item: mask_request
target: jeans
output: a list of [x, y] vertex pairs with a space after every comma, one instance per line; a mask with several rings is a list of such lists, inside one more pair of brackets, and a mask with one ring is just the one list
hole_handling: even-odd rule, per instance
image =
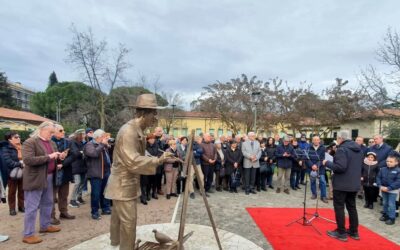
[[272, 184], [274, 174], [276, 165], [275, 164], [271, 164], [269, 165], [271, 168], [272, 172], [268, 174], [266, 178], [267, 180], [267, 184], [271, 186]]
[[104, 195], [104, 190], [106, 186], [108, 178], [109, 175], [105, 175], [103, 179], [97, 178], [90, 178], [91, 190], [91, 214], [94, 215], [99, 215], [98, 211], [101, 206], [102, 211], [110, 211], [110, 200], [105, 198]]
[[381, 192], [381, 193], [383, 200], [383, 210], [385, 214], [389, 219], [394, 220], [395, 220], [396, 216], [395, 214], [396, 210], [396, 203], [397, 193], [395, 193]]
[[214, 173], [214, 167], [213, 167], [209, 165], [202, 165], [202, 169], [204, 177], [204, 187], [206, 192], [207, 192], [211, 189], [212, 181], [213, 183]]
[[358, 233], [358, 216], [356, 206], [356, 200], [355, 202], [357, 192], [349, 192], [343, 191], [333, 190], [333, 202], [336, 220], [337, 226], [337, 230], [339, 234], [346, 234], [345, 223], [345, 214], [344, 210], [345, 204], [349, 215], [350, 229], [350, 233]]
[[297, 187], [299, 185], [301, 176], [301, 171], [299, 169], [295, 169], [297, 170], [292, 169], [290, 177], [290, 186], [293, 188]]
[[[321, 194], [321, 198], [326, 198], [326, 182], [325, 175], [320, 175], [319, 178], [319, 186]], [[317, 196], [317, 192], [316, 187], [317, 178], [314, 178], [310, 177], [311, 183], [311, 190], [313, 195]]]
[[253, 167], [249, 167], [251, 168], [243, 168], [244, 172], [245, 186], [245, 190], [249, 192], [249, 191], [253, 190], [255, 186], [255, 182], [256, 172], [257, 169]]
[[77, 201], [76, 200], [80, 197], [82, 197], [82, 193], [86, 180], [86, 174], [75, 174], [74, 177], [74, 188], [73, 188], [71, 200]]

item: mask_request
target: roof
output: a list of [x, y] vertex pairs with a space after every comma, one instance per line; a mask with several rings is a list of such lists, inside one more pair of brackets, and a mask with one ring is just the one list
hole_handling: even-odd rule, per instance
[[206, 112], [188, 111], [178, 111], [180, 112], [176, 112], [175, 117], [190, 118], [205, 118], [209, 119], [214, 118], [219, 118], [219, 115], [215, 112], [216, 113]]
[[45, 121], [53, 121], [49, 119], [30, 112], [15, 110], [2, 107], [0, 107], [0, 119], [18, 120], [33, 123], [41, 123]]
[[8, 82], [9, 88], [11, 89], [18, 90], [22, 92], [26, 92], [32, 94], [36, 93], [35, 92], [24, 86], [21, 83], [17, 82]]

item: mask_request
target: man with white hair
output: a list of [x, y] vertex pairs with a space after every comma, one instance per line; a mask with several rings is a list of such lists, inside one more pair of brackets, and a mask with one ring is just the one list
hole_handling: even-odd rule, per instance
[[390, 154], [391, 154], [393, 150], [391, 146], [385, 143], [383, 139], [383, 136], [378, 134], [374, 136], [374, 141], [375, 145], [371, 147], [368, 151], [369, 152], [373, 152], [376, 154], [379, 168], [385, 167], [386, 165], [386, 160], [389, 155]]
[[201, 145], [202, 152], [203, 152], [201, 156], [202, 161], [201, 165], [204, 177], [204, 187], [206, 192], [209, 193], [213, 193], [212, 189], [211, 191], [211, 186], [213, 181], [214, 173], [215, 166], [217, 158], [217, 152], [215, 146], [211, 141], [211, 136], [209, 133], [205, 133], [203, 137], [204, 141]]
[[[358, 144], [351, 140], [350, 131], [344, 130], [338, 133], [337, 139], [338, 147], [332, 162], [325, 160], [322, 163], [333, 171], [332, 181], [333, 187], [333, 199], [336, 221], [337, 225], [337, 229], [332, 231], [327, 231], [327, 234], [332, 237], [342, 241], [347, 241], [347, 235], [356, 240], [360, 239], [358, 232], [358, 218], [356, 206], [356, 196], [361, 184], [361, 174], [364, 155], [361, 148]], [[345, 205], [349, 215], [350, 228], [346, 232], [345, 223], [345, 215], [344, 211]]]
[[252, 194], [256, 194], [255, 188], [256, 170], [260, 167], [259, 162], [261, 155], [261, 150], [260, 143], [256, 140], [256, 136], [254, 132], [248, 132], [248, 140], [244, 141], [241, 148], [244, 158], [243, 167], [244, 173], [245, 187], [245, 191], [246, 195]]

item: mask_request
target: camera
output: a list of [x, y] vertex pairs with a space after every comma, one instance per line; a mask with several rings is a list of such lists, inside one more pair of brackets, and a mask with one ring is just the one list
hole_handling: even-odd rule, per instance
[[109, 138], [108, 140], [108, 144], [114, 144], [115, 142], [115, 138]]

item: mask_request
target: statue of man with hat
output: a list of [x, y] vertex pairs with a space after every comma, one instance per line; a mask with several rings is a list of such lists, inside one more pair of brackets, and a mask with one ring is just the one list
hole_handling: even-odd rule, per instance
[[143, 130], [157, 124], [157, 109], [163, 109], [157, 105], [155, 94], [143, 94], [138, 97], [134, 106], [136, 110], [135, 118], [129, 121], [121, 127], [116, 138], [115, 146], [113, 156], [113, 162], [111, 172], [105, 192], [105, 197], [113, 200], [113, 208], [111, 218], [110, 233], [111, 245], [115, 246], [120, 245], [120, 249], [133, 249], [136, 239], [137, 207], [137, 200], [140, 196], [140, 175], [155, 175], [157, 166], [173, 156], [169, 153], [165, 153], [159, 157], [145, 156], [146, 142], [146, 138]]

